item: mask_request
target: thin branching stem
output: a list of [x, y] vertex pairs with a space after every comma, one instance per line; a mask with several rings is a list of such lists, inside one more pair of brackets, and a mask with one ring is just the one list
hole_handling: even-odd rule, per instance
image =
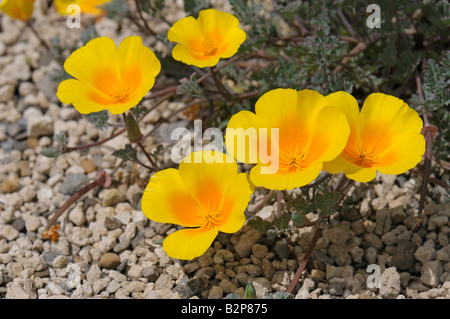
[[156, 33], [151, 29], [146, 20], [144, 16], [143, 17], [142, 9], [140, 5], [139, 0], [135, 0], [136, 8], [137, 8], [137, 12], [139, 16], [139, 17], [143, 23], [145, 28], [152, 36], [156, 36]]
[[26, 22], [26, 26], [29, 27], [32, 32], [37, 38], [40, 42], [46, 49], [47, 51], [51, 51], [51, 49], [50, 47], [45, 40], [41, 37], [39, 33], [35, 28], [31, 20], [31, 19]]

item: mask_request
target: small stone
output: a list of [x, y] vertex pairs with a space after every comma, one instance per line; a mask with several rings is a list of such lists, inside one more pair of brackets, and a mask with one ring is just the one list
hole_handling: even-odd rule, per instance
[[139, 206], [143, 193], [143, 189], [137, 184], [133, 184], [127, 189], [126, 193], [126, 197], [129, 202], [133, 208], [140, 209], [140, 204]]
[[224, 279], [219, 283], [219, 287], [221, 287], [222, 288], [224, 293], [227, 294], [234, 293], [237, 289], [238, 287], [229, 280], [228, 279]]
[[184, 269], [186, 274], [189, 275], [193, 273], [199, 269], [200, 267], [199, 263], [197, 261], [193, 261], [193, 262], [188, 263], [184, 265]]
[[363, 237], [363, 239], [362, 244], [363, 248], [372, 247], [378, 250], [381, 250], [383, 247], [383, 243], [379, 237], [376, 234], [372, 233], [366, 233]]
[[322, 280], [324, 279], [326, 275], [323, 271], [316, 269], [312, 269], [311, 272], [311, 276], [318, 279], [318, 280]]
[[53, 261], [52, 266], [55, 268], [61, 268], [67, 265], [68, 261], [67, 257], [62, 255], [58, 255]]
[[385, 208], [380, 210], [376, 212], [375, 219], [376, 221], [375, 234], [380, 235], [381, 235], [389, 231], [391, 227], [391, 218], [390, 214], [389, 209]]
[[1, 225], [0, 223], [0, 239], [3, 238], [4, 238], [9, 241], [13, 241], [14, 240], [19, 236], [19, 232], [16, 229], [9, 225]]
[[414, 261], [414, 253], [417, 247], [415, 243], [411, 241], [401, 240], [397, 242], [397, 246], [393, 254], [392, 259], [392, 265], [396, 267], [397, 269], [402, 270], [406, 270], [410, 269], [413, 265]]
[[343, 294], [345, 285], [345, 280], [342, 278], [334, 278], [329, 281], [329, 294], [332, 295], [340, 296]]
[[443, 271], [442, 265], [440, 261], [436, 260], [432, 260], [434, 261], [428, 261], [424, 263], [421, 269], [421, 274], [420, 281], [424, 284], [426, 285], [434, 288], [438, 286], [440, 282], [440, 276], [442, 275]]
[[234, 261], [234, 257], [233, 253], [225, 249], [221, 249], [217, 251], [213, 258], [214, 262], [220, 264], [218, 263], [230, 262]]
[[120, 229], [123, 224], [118, 220], [116, 218], [106, 217], [105, 220], [104, 224], [106, 228], [106, 229], [111, 230], [118, 229], [119, 227]]
[[86, 221], [85, 213], [84, 212], [82, 208], [83, 207], [83, 203], [80, 203], [76, 205], [74, 209], [71, 210], [68, 216], [70, 221], [74, 223], [74, 224], [78, 226], [82, 226]]
[[114, 246], [113, 251], [116, 253], [120, 253], [127, 249], [130, 245], [131, 243], [129, 239], [124, 239], [122, 240]]
[[102, 201], [102, 206], [104, 207], [117, 205], [119, 203], [126, 201], [126, 194], [125, 194], [117, 189], [113, 188], [108, 190], [107, 191]]
[[108, 269], [115, 269], [119, 266], [120, 262], [120, 256], [114, 253], [104, 253], [100, 259], [99, 263], [100, 267]]
[[397, 271], [395, 267], [391, 267], [386, 269], [385, 269], [380, 278], [380, 296], [385, 299], [392, 299], [396, 298], [399, 294], [401, 290], [401, 286], [400, 275]]
[[28, 137], [33, 138], [38, 138], [42, 136], [49, 136], [53, 134], [53, 121], [51, 117], [46, 115], [42, 115], [44, 116], [36, 117], [29, 117], [27, 120], [27, 131]]
[[290, 254], [288, 246], [286, 242], [280, 242], [280, 241], [275, 243], [274, 248], [273, 248], [275, 253], [278, 257], [281, 260], [289, 258]]
[[32, 232], [38, 230], [38, 228], [42, 225], [41, 222], [40, 218], [38, 216], [30, 215], [26, 215], [28, 216], [24, 216], [25, 224], [25, 226], [28, 232]]
[[433, 230], [437, 227], [441, 227], [447, 225], [450, 217], [438, 215], [434, 215], [432, 216], [431, 216], [428, 222], [428, 230]]
[[1, 189], [3, 193], [11, 193], [16, 192], [19, 188], [20, 187], [19, 180], [17, 176], [18, 175], [13, 175], [5, 177], [1, 185]]
[[276, 271], [272, 264], [269, 260], [265, 258], [262, 262], [261, 269], [262, 275], [269, 280], [271, 280]]
[[421, 247], [417, 248], [416, 252], [414, 254], [415, 259], [424, 263], [425, 262], [430, 261], [434, 259], [436, 255], [436, 251], [434, 246], [434, 242], [431, 240], [427, 240]]
[[258, 244], [256, 244], [252, 246], [252, 251], [253, 255], [257, 258], [262, 259], [267, 255], [268, 251], [268, 250], [267, 246]]
[[397, 224], [403, 222], [407, 217], [407, 216], [403, 208], [403, 204], [399, 201], [398, 200], [394, 200], [389, 203], [390, 209], [391, 220], [393, 224]]
[[355, 221], [361, 218], [361, 216], [359, 212], [356, 207], [346, 206], [345, 206], [341, 209], [340, 213], [341, 217], [346, 220]]
[[19, 161], [17, 165], [21, 177], [31, 176], [31, 171], [30, 166], [28, 161]]
[[385, 198], [377, 197], [371, 202], [372, 206], [375, 211], [379, 211], [386, 207], [388, 203], [386, 199]]
[[142, 277], [143, 267], [139, 265], [134, 264], [136, 265], [132, 265], [128, 270], [127, 275], [132, 278], [135, 279]]
[[192, 279], [184, 281], [186, 282], [181, 283], [174, 288], [174, 291], [180, 293], [183, 299], [191, 298], [193, 296], [200, 293], [201, 292], [206, 288], [207, 282], [207, 281], [202, 278], [194, 278]]
[[80, 162], [80, 166], [82, 167], [86, 174], [88, 174], [95, 171], [97, 169], [97, 165], [96, 165], [95, 161], [89, 158], [83, 158]]
[[338, 243], [340, 242], [345, 243], [350, 237], [349, 231], [344, 227], [337, 225], [331, 228], [325, 229], [323, 233], [324, 238], [326, 238], [332, 243]]
[[174, 280], [172, 278], [169, 274], [161, 274], [158, 278], [155, 283], [154, 289], [156, 290], [165, 289], [172, 289], [174, 284]]
[[223, 294], [224, 292], [222, 288], [218, 286], [212, 286], [208, 293], [207, 299], [223, 299]]
[[159, 275], [158, 270], [156, 266], [151, 266], [144, 268], [142, 271], [142, 277], [147, 279], [150, 282], [155, 282], [157, 279]]
[[83, 174], [72, 174], [67, 176], [63, 183], [60, 185], [59, 190], [62, 194], [71, 195], [85, 186], [89, 183], [89, 178], [87, 175]]
[[260, 232], [254, 229], [250, 229], [250, 230], [243, 234], [241, 236], [238, 242], [235, 246], [234, 248], [236, 252], [241, 258], [248, 257], [251, 253], [253, 245], [255, 244], [259, 241], [262, 236]]
[[351, 264], [351, 258], [349, 254], [348, 255], [348, 250], [344, 243], [331, 244], [328, 250], [329, 255], [333, 258], [338, 266], [343, 266]]
[[45, 251], [47, 252], [43, 252], [41, 256], [45, 263], [50, 266], [53, 266], [53, 262], [59, 255], [58, 253], [51, 251]]

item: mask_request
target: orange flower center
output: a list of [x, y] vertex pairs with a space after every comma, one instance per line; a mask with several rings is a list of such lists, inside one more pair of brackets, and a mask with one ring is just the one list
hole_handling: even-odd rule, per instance
[[287, 149], [280, 153], [279, 170], [281, 172], [296, 172], [301, 170], [307, 166], [306, 162], [310, 156], [295, 147], [295, 150]]
[[120, 86], [118, 86], [115, 91], [110, 94], [111, 100], [111, 104], [115, 104], [124, 103], [128, 101], [130, 97], [131, 93], [130, 91], [130, 87]]
[[217, 51], [217, 49], [214, 45], [214, 41], [213, 40], [209, 38], [205, 38], [201, 43], [201, 47], [204, 55], [206, 56], [210, 56], [214, 55]]
[[204, 218], [202, 225], [202, 227], [204, 227], [208, 230], [214, 229], [219, 226], [220, 223], [218, 219], [219, 219], [220, 213], [214, 212], [216, 213], [208, 213]]
[[368, 149], [363, 145], [358, 145], [358, 149], [350, 149], [346, 148], [343, 153], [343, 157], [347, 160], [361, 167], [367, 168], [372, 167], [379, 163], [379, 155], [375, 154], [375, 149]]

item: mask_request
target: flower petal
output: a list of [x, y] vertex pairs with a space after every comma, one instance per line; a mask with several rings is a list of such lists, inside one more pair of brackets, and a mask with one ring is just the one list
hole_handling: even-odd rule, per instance
[[206, 9], [199, 12], [199, 15], [197, 20], [199, 27], [202, 31], [204, 35], [213, 35], [223, 30], [228, 30], [240, 27], [239, 26], [239, 21], [236, 17], [231, 14], [214, 9]]
[[387, 151], [381, 154], [379, 160], [383, 165], [379, 167], [375, 166], [380, 173], [394, 175], [401, 174], [415, 167], [420, 162], [425, 151], [425, 140], [422, 134], [418, 133], [419, 134], [411, 134], [398, 136], [396, 140]]
[[328, 161], [337, 157], [344, 149], [347, 143], [350, 130], [346, 117], [340, 110], [334, 107], [325, 107], [318, 112], [315, 118], [310, 134], [310, 139], [307, 146], [305, 148], [305, 152], [309, 155], [308, 161]]
[[373, 93], [367, 97], [361, 110], [361, 142], [367, 147], [371, 145], [381, 152], [388, 148], [395, 136], [403, 134], [416, 133], [420, 133], [423, 123], [416, 111], [408, 107], [408, 105], [396, 97], [380, 93]]
[[66, 60], [64, 64], [64, 67], [67, 73], [74, 77], [93, 89], [98, 90], [103, 93], [107, 93], [111, 90], [111, 86], [116, 85], [115, 81], [118, 79], [119, 72], [118, 65], [118, 59], [116, 46], [113, 40], [107, 37], [99, 37], [90, 41], [84, 46], [73, 52]]
[[144, 192], [141, 205], [143, 213], [151, 220], [162, 223], [169, 223], [181, 225], [188, 227], [196, 227], [201, 225], [203, 221], [203, 214], [199, 206], [189, 192], [181, 179], [179, 172], [175, 169], [165, 169], [154, 174], [151, 178]]
[[325, 97], [327, 105], [337, 108], [344, 113], [348, 122], [350, 129], [350, 134], [348, 138], [348, 143], [352, 145], [358, 145], [360, 138], [360, 125], [360, 115], [358, 103], [354, 97], [346, 92], [340, 91], [331, 94]]
[[18, 20], [26, 21], [30, 19], [33, 13], [35, 0], [24, 0], [20, 1], [14, 0], [3, 0], [0, 5], [0, 10], [11, 17], [15, 19], [20, 19]]
[[229, 154], [240, 162], [245, 163], [259, 163], [259, 156], [258, 139], [262, 122], [260, 118], [252, 112], [246, 111], [241, 111], [232, 116], [228, 123], [225, 138], [225, 143]]
[[198, 38], [202, 35], [202, 31], [199, 26], [197, 21], [193, 16], [189, 16], [176, 21], [173, 25], [169, 30], [167, 36], [168, 40], [174, 42], [178, 43], [185, 47], [190, 49], [194, 53], [201, 54], [203, 53], [200, 46], [197, 46]]
[[260, 165], [257, 165], [251, 169], [250, 174], [250, 179], [255, 186], [263, 187], [274, 190], [287, 190], [303, 186], [308, 184], [314, 180], [320, 173], [322, 169], [322, 162], [314, 162], [307, 167], [301, 170], [294, 172], [273, 172], [272, 174], [262, 173], [261, 170], [264, 166]]
[[220, 225], [219, 230], [226, 233], [233, 233], [238, 231], [245, 223], [245, 216], [244, 212], [250, 200], [250, 198], [254, 191], [254, 185], [250, 182], [248, 174], [241, 173], [237, 175], [226, 196], [219, 222]]
[[174, 47], [172, 51], [172, 55], [175, 60], [180, 61], [186, 64], [190, 65], [194, 65], [201, 68], [215, 66], [219, 61], [221, 57], [215, 56], [211, 56], [197, 55], [186, 48], [185, 46], [179, 44]]
[[339, 156], [331, 161], [323, 163], [323, 170], [324, 170], [332, 174], [337, 174], [343, 172], [348, 178], [358, 182], [368, 182], [372, 180], [376, 177], [377, 173], [376, 168], [370, 167], [366, 168], [356, 165], [351, 162], [346, 160], [343, 156]]
[[93, 112], [98, 112], [107, 109], [107, 106], [104, 105], [97, 102], [96, 101], [106, 98], [103, 93], [96, 90], [94, 90], [90, 87], [79, 81], [74, 79], [63, 80], [59, 85], [56, 95], [62, 103], [68, 104], [72, 103], [79, 113], [83, 114], [87, 114]]
[[234, 30], [229, 31], [222, 41], [217, 50], [217, 55], [218, 55], [222, 58], [228, 58], [236, 54], [240, 46], [246, 39], [246, 34], [243, 30], [239, 28], [235, 28]]
[[237, 164], [233, 158], [220, 152], [212, 151], [202, 151], [198, 152], [194, 152], [184, 158], [179, 165], [179, 174], [186, 188], [202, 209], [207, 212], [212, 211], [220, 211], [225, 200], [226, 196], [238, 173], [238, 168]]
[[172, 258], [184, 260], [190, 260], [196, 257], [198, 257], [205, 253], [212, 243], [218, 234], [218, 230], [214, 229], [209, 231], [202, 228], [197, 228], [193, 229], [184, 229], [174, 232], [164, 239], [163, 244], [164, 251]]
[[309, 139], [313, 121], [318, 111], [325, 106], [325, 98], [319, 93], [315, 91], [306, 89], [301, 91], [297, 91], [292, 89], [276, 89], [266, 93], [259, 98], [255, 106], [255, 112], [257, 116], [261, 118], [263, 122], [262, 126], [273, 128], [279, 128], [280, 149], [288, 148], [293, 150], [297, 145], [306, 146]]
[[217, 9], [208, 9], [200, 11], [197, 21], [204, 37], [211, 40], [217, 49], [215, 54], [223, 58], [227, 58], [233, 56], [237, 51], [239, 47], [246, 39], [246, 35], [244, 31], [239, 28], [239, 20], [234, 16], [228, 13], [216, 10]]

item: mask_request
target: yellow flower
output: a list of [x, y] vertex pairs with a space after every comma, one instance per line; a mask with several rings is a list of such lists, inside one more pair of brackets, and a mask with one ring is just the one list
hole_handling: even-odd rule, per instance
[[68, 5], [74, 4], [79, 6], [81, 13], [89, 14], [94, 15], [102, 15], [106, 12], [99, 7], [105, 4], [112, 1], [110, 0], [93, 0], [95, 1], [89, 0], [56, 0], [54, 1], [57, 12], [61, 15], [68, 15], [72, 12], [67, 12]]
[[170, 41], [179, 43], [173, 49], [172, 54], [174, 59], [190, 65], [194, 65], [201, 68], [214, 66], [219, 62], [220, 58], [228, 58], [234, 55], [237, 51], [239, 47], [246, 39], [246, 35], [244, 31], [239, 28], [239, 22], [237, 18], [230, 14], [213, 9], [207, 9], [200, 11], [198, 19], [193, 18], [192, 16], [186, 17], [178, 21], [170, 28], [167, 36]]
[[361, 182], [368, 182], [376, 177], [377, 171], [383, 174], [395, 175], [401, 174], [414, 167], [420, 162], [425, 151], [425, 140], [421, 132], [423, 123], [417, 112], [412, 109], [403, 101], [395, 97], [380, 93], [373, 93], [366, 98], [360, 113], [357, 101], [350, 94], [343, 92], [336, 92], [326, 97], [327, 103], [340, 109], [346, 115], [351, 131], [347, 145], [341, 155], [334, 160], [324, 164], [324, 169], [331, 173], [338, 173], [343, 171], [348, 178]]
[[325, 97], [313, 90], [276, 89], [265, 93], [257, 102], [255, 106], [255, 113], [247, 111], [242, 111], [234, 115], [229, 121], [226, 133], [226, 141], [227, 151], [240, 162], [258, 164], [250, 170], [250, 179], [256, 186], [260, 186], [270, 189], [284, 190], [303, 186], [314, 180], [322, 170], [323, 162], [332, 160], [340, 154], [345, 147], [350, 130], [344, 114], [336, 108], [328, 107]]
[[0, 10], [15, 19], [23, 20], [24, 22], [30, 19], [33, 13], [35, 0], [3, 0], [0, 5]]
[[107, 37], [100, 37], [92, 40], [72, 54], [65, 62], [64, 67], [67, 73], [76, 78], [62, 81], [58, 88], [57, 95], [61, 102], [68, 104], [72, 103], [75, 108], [81, 113], [86, 113], [96, 112], [107, 109], [114, 114], [120, 114], [137, 105], [153, 86], [157, 75], [160, 71], [161, 65], [153, 52], [142, 44], [142, 39], [137, 36], [132, 36], [123, 40], [117, 49], [113, 40]]
[[245, 173], [238, 173], [238, 167], [234, 159], [223, 153], [212, 151], [191, 153], [182, 160], [178, 170], [171, 168], [157, 172], [152, 176], [142, 197], [142, 209], [145, 215], [150, 219], [157, 222], [181, 225], [189, 228], [179, 230], [169, 235], [163, 242], [163, 248], [170, 257], [185, 260], [192, 259], [203, 254], [210, 246], [219, 232], [232, 233], [238, 231], [246, 221], [244, 213], [254, 189]]

